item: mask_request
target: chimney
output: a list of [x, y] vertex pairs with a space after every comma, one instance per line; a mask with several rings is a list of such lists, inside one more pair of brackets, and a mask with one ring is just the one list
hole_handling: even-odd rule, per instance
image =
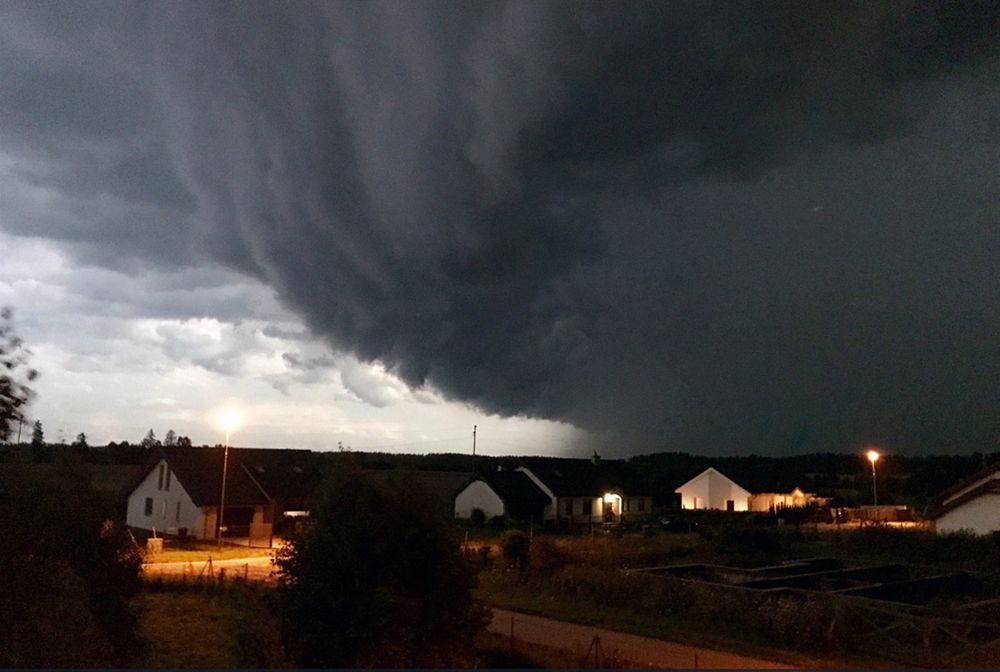
[[593, 465], [595, 466], [599, 466], [600, 464], [601, 459], [599, 454], [598, 454], [596, 450], [595, 449], [593, 455], [591, 459]]

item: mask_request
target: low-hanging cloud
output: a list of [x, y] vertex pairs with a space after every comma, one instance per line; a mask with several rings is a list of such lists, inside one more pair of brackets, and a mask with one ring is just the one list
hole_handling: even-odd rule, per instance
[[[87, 6], [9, 6], [1, 57], [4, 194], [0, 228], [60, 241], [85, 262], [132, 271], [220, 263], [261, 280], [334, 347], [380, 363], [411, 386], [426, 385], [492, 412], [558, 419], [611, 435], [630, 448], [775, 452], [841, 448], [862, 440], [886, 441], [901, 450], [992, 448], [1000, 432], [995, 387], [1000, 372], [997, 192], [1000, 187], [1000, 66], [994, 38], [1000, 25], [993, 3], [630, 3], [344, 3]], [[373, 381], [345, 381], [361, 391]]]

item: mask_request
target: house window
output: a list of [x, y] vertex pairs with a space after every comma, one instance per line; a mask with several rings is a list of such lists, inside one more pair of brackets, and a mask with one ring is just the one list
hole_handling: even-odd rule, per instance
[[179, 522], [180, 518], [181, 508], [181, 504], [179, 501], [176, 503], [175, 522]]
[[645, 511], [645, 505], [646, 501], [644, 497], [640, 497], [638, 500], [638, 509], [641, 513]]
[[144, 511], [144, 515], [148, 517], [152, 516], [153, 504], [153, 499], [149, 497], [145, 498]]
[[159, 465], [158, 478], [158, 482], [157, 489], [162, 491], [164, 482], [164, 466], [162, 463]]
[[170, 490], [171, 476], [171, 471], [168, 466], [166, 470], [165, 487], [164, 489], [168, 491]]

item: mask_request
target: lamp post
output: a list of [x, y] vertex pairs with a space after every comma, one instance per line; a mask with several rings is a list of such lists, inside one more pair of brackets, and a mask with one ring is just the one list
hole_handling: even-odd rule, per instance
[[880, 454], [875, 450], [869, 450], [866, 455], [871, 464], [872, 469], [873, 489], [873, 505], [877, 506], [876, 466], [876, 462], [880, 459]]
[[225, 431], [225, 439], [223, 460], [222, 481], [221, 486], [218, 527], [218, 543], [220, 550], [223, 543], [225, 498], [228, 465], [228, 457], [230, 442], [230, 434], [237, 426], [239, 422], [239, 413], [234, 410], [230, 410], [223, 413], [220, 419], [220, 423]]

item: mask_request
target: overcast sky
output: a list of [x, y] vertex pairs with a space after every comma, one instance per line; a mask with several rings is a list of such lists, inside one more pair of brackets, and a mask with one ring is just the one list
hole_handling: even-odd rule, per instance
[[215, 443], [214, 415], [225, 405], [239, 406], [248, 420], [235, 443], [320, 448], [344, 444], [418, 452], [467, 449], [478, 422], [483, 452], [623, 455], [662, 449], [724, 454], [851, 450], [869, 441], [906, 454], [1000, 448], [1000, 11], [994, 2], [825, 4], [792, 2], [545, 3], [528, 2], [69, 3], [5, 2], [0, 10], [0, 303], [11, 306], [41, 374], [32, 413], [54, 434], [84, 431], [96, 441], [139, 438], [149, 427]]

